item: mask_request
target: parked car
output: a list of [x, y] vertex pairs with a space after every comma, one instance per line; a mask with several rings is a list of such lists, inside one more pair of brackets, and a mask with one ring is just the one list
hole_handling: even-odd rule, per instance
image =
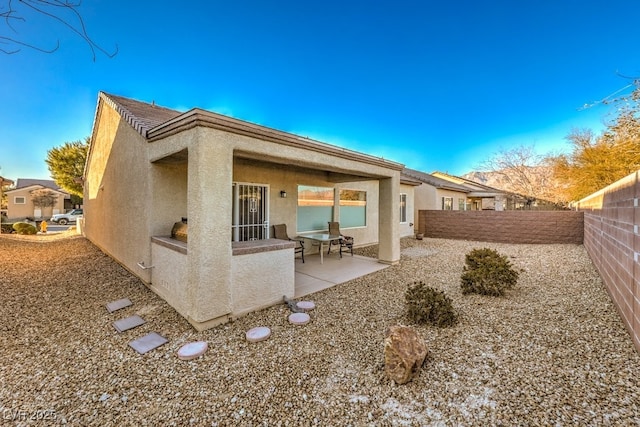
[[64, 214], [56, 214], [51, 217], [51, 221], [61, 225], [65, 225], [71, 222], [76, 222], [78, 218], [82, 217], [83, 213], [83, 209], [74, 209], [69, 212]]

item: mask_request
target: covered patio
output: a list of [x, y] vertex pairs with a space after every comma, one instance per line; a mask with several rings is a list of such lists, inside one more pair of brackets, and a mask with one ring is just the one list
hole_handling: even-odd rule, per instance
[[[83, 234], [142, 280], [200, 331], [280, 302], [282, 298], [315, 291], [355, 277], [345, 272], [339, 274], [330, 259], [319, 270], [296, 273], [293, 242], [271, 238], [272, 225], [285, 225], [289, 235], [304, 238], [310, 271], [318, 247], [314, 245], [312, 235], [326, 232], [329, 222], [339, 222], [344, 232], [353, 237], [357, 246], [378, 244], [377, 267], [399, 263], [401, 227], [410, 228], [411, 221], [400, 217], [401, 185], [401, 164], [196, 108], [183, 113], [130, 99], [101, 93], [84, 180], [86, 214]], [[188, 224], [188, 241], [182, 242], [169, 235], [177, 220]], [[121, 208], [146, 214], [141, 218], [131, 219], [121, 214]], [[340, 271], [357, 260], [343, 259]]]
[[300, 298], [320, 291], [381, 270], [390, 266], [388, 264], [380, 263], [377, 259], [356, 255], [343, 254], [341, 259], [336, 251], [328, 255], [324, 253], [324, 263], [321, 263], [320, 255], [316, 253], [305, 257], [304, 264], [297, 258], [295, 264], [295, 287], [294, 298]]

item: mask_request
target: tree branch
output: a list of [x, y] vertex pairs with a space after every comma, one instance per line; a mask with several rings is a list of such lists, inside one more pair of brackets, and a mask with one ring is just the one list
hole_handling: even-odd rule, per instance
[[[30, 9], [37, 14], [56, 21], [64, 25], [83, 40], [89, 46], [94, 63], [96, 59], [96, 53], [99, 52], [112, 59], [119, 51], [117, 43], [113, 52], [109, 52], [96, 43], [89, 35], [83, 17], [77, 9], [82, 5], [81, 1], [73, 2], [66, 0], [17, 0], [17, 3]], [[21, 51], [21, 47], [25, 47], [45, 53], [52, 53], [59, 49], [60, 45], [59, 41], [56, 41], [56, 47], [52, 49], [43, 48], [20, 40], [15, 36], [0, 36], [0, 43], [17, 45], [19, 48], [4, 49], [0, 48], [0, 52], [7, 54], [14, 54]], [[27, 22], [15, 5], [15, 0], [6, 0], [6, 9], [0, 9], [0, 17], [4, 18], [6, 26], [17, 35], [16, 29], [11, 23], [15, 21]], [[65, 17], [65, 14], [70, 15], [75, 23]]]

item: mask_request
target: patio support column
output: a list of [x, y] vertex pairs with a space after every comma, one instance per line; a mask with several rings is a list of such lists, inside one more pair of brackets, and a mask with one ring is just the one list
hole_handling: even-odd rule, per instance
[[378, 257], [380, 262], [388, 264], [396, 264], [400, 261], [399, 216], [399, 205], [400, 173], [396, 172], [393, 177], [379, 180], [379, 248]]
[[231, 263], [232, 259], [231, 228], [232, 204], [231, 196], [233, 165], [233, 148], [222, 139], [205, 138], [206, 133], [199, 129], [198, 135], [189, 148], [188, 155], [188, 223], [189, 227], [188, 244], [188, 271], [190, 307], [189, 312], [190, 321], [198, 329], [204, 329], [227, 320], [226, 316], [232, 313], [231, 288]]

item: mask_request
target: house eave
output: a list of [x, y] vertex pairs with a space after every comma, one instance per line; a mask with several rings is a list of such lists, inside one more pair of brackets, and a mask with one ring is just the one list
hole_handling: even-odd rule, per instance
[[187, 130], [197, 127], [205, 127], [285, 145], [373, 165], [399, 171], [403, 170], [404, 165], [399, 163], [376, 157], [306, 138], [247, 122], [223, 116], [200, 109], [193, 109], [181, 115], [149, 130], [146, 135], [148, 142], [154, 142]]
[[496, 197], [505, 196], [505, 193], [493, 192], [482, 192], [475, 191], [468, 193], [468, 197], [476, 197], [485, 198]]
[[32, 191], [38, 189], [44, 189], [60, 194], [64, 195], [68, 195], [70, 194], [66, 192], [61, 190], [56, 190], [42, 185], [36, 184], [32, 185], [31, 185], [4, 191], [4, 194], [10, 194], [16, 192], [22, 192], [26, 190]]

